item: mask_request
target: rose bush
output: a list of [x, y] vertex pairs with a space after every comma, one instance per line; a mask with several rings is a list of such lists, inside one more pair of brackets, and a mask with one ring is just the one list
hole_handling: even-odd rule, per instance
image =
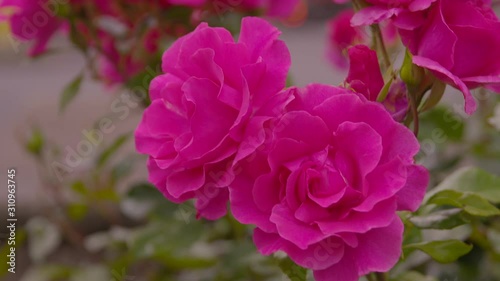
[[284, 87], [290, 63], [290, 54], [284, 43], [278, 39], [280, 32], [263, 19], [247, 17], [243, 20], [240, 38], [236, 43], [229, 31], [221, 28], [212, 28], [203, 23], [193, 32], [179, 39], [163, 55], [163, 71], [166, 73], [154, 79], [150, 88], [152, 103], [145, 111], [143, 119], [136, 132], [136, 145], [139, 152], [149, 155], [149, 178], [171, 201], [180, 202], [197, 197], [197, 208], [200, 216], [211, 219], [215, 219], [225, 214], [228, 195], [227, 187], [234, 177], [233, 162], [249, 155], [262, 143], [263, 139], [255, 138], [271, 118], [279, 115], [290, 98], [289, 92], [279, 93]]
[[267, 142], [251, 157], [240, 161], [243, 172], [237, 176], [230, 188], [231, 208], [235, 217], [242, 223], [255, 224], [254, 241], [261, 253], [268, 255], [282, 249], [298, 264], [313, 270], [316, 280], [355, 281], [360, 276], [373, 271], [383, 272], [388, 270], [398, 261], [401, 251], [403, 226], [397, 214], [397, 210], [416, 210], [423, 198], [428, 181], [428, 174], [425, 168], [414, 164], [413, 158], [419, 149], [418, 141], [406, 127], [394, 121], [388, 112], [379, 104], [370, 101], [343, 88], [314, 84], [304, 89], [290, 88], [295, 98], [287, 107], [287, 112], [277, 122]]

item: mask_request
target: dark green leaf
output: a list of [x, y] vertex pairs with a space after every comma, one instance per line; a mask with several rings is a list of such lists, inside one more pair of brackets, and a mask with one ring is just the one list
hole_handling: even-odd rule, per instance
[[60, 99], [60, 112], [63, 112], [66, 107], [76, 96], [79, 93], [84, 75], [81, 73], [70, 82], [63, 91], [63, 92]]
[[430, 256], [435, 260], [441, 263], [450, 263], [455, 261], [462, 256], [466, 255], [468, 253], [472, 250], [472, 245], [465, 244], [464, 242], [457, 240], [445, 240], [439, 241], [425, 242], [407, 245], [403, 248], [406, 250], [417, 249], [424, 252]]
[[129, 197], [136, 200], [155, 200], [160, 199], [164, 200], [164, 196], [158, 191], [158, 189], [151, 184], [146, 182], [142, 182], [144, 183], [138, 183], [133, 185], [130, 189], [127, 195], [127, 197]]

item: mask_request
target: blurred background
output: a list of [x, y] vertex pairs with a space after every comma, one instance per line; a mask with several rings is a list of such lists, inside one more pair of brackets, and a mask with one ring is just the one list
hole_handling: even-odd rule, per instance
[[[136, 154], [131, 134], [141, 118], [142, 107], [128, 107], [119, 116], [112, 110], [120, 101], [124, 90], [92, 79], [83, 79], [77, 97], [61, 112], [61, 92], [68, 89], [87, 63], [86, 58], [61, 33], [51, 41], [49, 53], [31, 59], [25, 55], [30, 44], [12, 44], [6, 23], [0, 23], [0, 93], [3, 99], [0, 106], [0, 152], [0, 179], [5, 182], [7, 169], [16, 168], [16, 215], [18, 219], [16, 274], [3, 274], [2, 280], [45, 281], [59, 280], [128, 281], [153, 280], [286, 280], [275, 261], [259, 256], [248, 237], [249, 230], [239, 225], [231, 218], [209, 223], [195, 220], [194, 208], [189, 204], [178, 206], [168, 203], [147, 181], [146, 158]], [[477, 165], [491, 172], [499, 172], [498, 153], [499, 149], [498, 134], [490, 125], [487, 135], [482, 129], [484, 121], [493, 118], [497, 96], [485, 93], [476, 93], [484, 109], [482, 117], [466, 118], [462, 111], [462, 97], [456, 90], [448, 88], [445, 98], [447, 107], [423, 117], [421, 139], [432, 139], [419, 160], [434, 170], [434, 184], [445, 174], [462, 166]], [[328, 44], [327, 21], [347, 6], [334, 5], [328, 0], [309, 0], [306, 20], [291, 24], [275, 20], [292, 54], [291, 74], [294, 85], [304, 86], [312, 82], [339, 85], [344, 80], [347, 70], [334, 67], [327, 58], [326, 51]], [[112, 129], [102, 136], [102, 141], [81, 159], [73, 158], [77, 165], [69, 170], [56, 172], [54, 164], [80, 145], [85, 133], [90, 131], [103, 117], [112, 120]], [[470, 280], [487, 266], [487, 272], [495, 272], [495, 263], [468, 268], [449, 267], [436, 269], [434, 264], [421, 271], [434, 272], [437, 279], [404, 279], [409, 280]], [[1, 248], [0, 267], [5, 273], [5, 258], [8, 230], [3, 227], [0, 231]], [[7, 217], [7, 189], [2, 187], [0, 191], [0, 219], [3, 223]], [[447, 140], [435, 142], [432, 134], [436, 128], [444, 131]], [[480, 280], [499, 280], [497, 271]], [[415, 259], [415, 267], [424, 264], [427, 260], [420, 256]], [[452, 121], [443, 121], [442, 115], [451, 111]], [[483, 255], [475, 253], [464, 264], [472, 264], [474, 259]], [[457, 237], [465, 237], [464, 231], [457, 231]], [[473, 152], [478, 154], [473, 157], [465, 155]], [[47, 153], [51, 155], [50, 161], [45, 158]], [[500, 232], [495, 239], [500, 242]]]

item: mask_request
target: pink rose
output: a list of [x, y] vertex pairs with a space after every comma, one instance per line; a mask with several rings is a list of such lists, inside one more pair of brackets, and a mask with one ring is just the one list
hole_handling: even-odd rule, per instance
[[7, 18], [10, 24], [11, 31], [15, 38], [21, 41], [32, 41], [34, 42], [29, 52], [29, 56], [36, 56], [41, 54], [46, 51], [47, 44], [54, 34], [61, 26], [62, 22], [54, 12], [53, 8], [49, 1], [45, 1], [37, 2], [29, 0], [5, 0], [0, 3], [0, 8], [10, 7], [14, 8], [14, 13]]
[[149, 178], [167, 198], [175, 202], [180, 202], [193, 198], [197, 199], [196, 204], [198, 215], [210, 219], [217, 219], [226, 213], [228, 194], [227, 186], [232, 182], [234, 175], [233, 162], [252, 154], [265, 139], [257, 137], [267, 127], [270, 120], [280, 115], [285, 105], [291, 99], [290, 92], [278, 93], [284, 88], [289, 67], [291, 63], [289, 51], [283, 41], [278, 40], [280, 32], [263, 19], [247, 17], [242, 20], [241, 32], [237, 43], [226, 29], [209, 27], [206, 23], [200, 24], [196, 30], [176, 41], [163, 55], [163, 70], [166, 74], [156, 77], [152, 82], [150, 88], [151, 105], [145, 110], [143, 118], [136, 131], [136, 146], [138, 151], [149, 155], [148, 167], [149, 171]]
[[416, 210], [423, 198], [428, 181], [428, 173], [425, 168], [415, 165], [413, 158], [419, 149], [418, 141], [408, 129], [395, 121], [381, 105], [354, 94], [346, 89], [323, 85], [313, 84], [302, 90], [292, 88], [295, 98], [287, 107], [288, 112], [280, 118], [268, 140], [251, 158], [241, 160], [242, 173], [238, 175], [230, 188], [231, 208], [236, 219], [243, 223], [255, 224], [254, 241], [261, 254], [268, 255], [279, 250], [286, 252], [293, 261], [302, 266], [313, 270], [317, 281], [357, 281], [360, 276], [375, 271], [380, 273], [388, 270], [400, 259], [403, 225], [396, 212], [400, 210]]
[[469, 89], [485, 85], [500, 91], [500, 59], [498, 55], [500, 48], [500, 22], [491, 8], [490, 1], [474, 0], [439, 0], [431, 6], [427, 14], [425, 22], [422, 26], [412, 31], [400, 30], [403, 41], [413, 55], [413, 63], [432, 71], [437, 77], [462, 91], [465, 98], [465, 111], [470, 114], [476, 110], [476, 104]]

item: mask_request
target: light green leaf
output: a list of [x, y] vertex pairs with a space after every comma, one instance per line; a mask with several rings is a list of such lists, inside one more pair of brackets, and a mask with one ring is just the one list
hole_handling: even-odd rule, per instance
[[377, 102], [382, 102], [386, 99], [389, 92], [389, 91], [394, 79], [391, 77], [390, 79], [384, 86], [378, 95], [377, 100]]
[[408, 49], [407, 51], [406, 49], [404, 61], [400, 71], [400, 76], [403, 81], [409, 86], [418, 86], [421, 82], [424, 77], [425, 74], [424, 69], [412, 63], [412, 56]]
[[445, 205], [461, 208], [466, 212], [474, 216], [479, 216], [486, 217], [491, 216], [500, 215], [500, 210], [490, 203], [485, 199], [478, 195], [471, 193], [465, 192], [465, 193], [453, 190], [444, 190], [439, 192], [430, 198], [428, 204]]
[[34, 155], [39, 156], [41, 153], [43, 149], [44, 143], [44, 138], [39, 128], [34, 128], [30, 139], [29, 140], [25, 145], [27, 150]]
[[79, 92], [80, 90], [84, 75], [81, 73], [71, 81], [64, 89], [60, 99], [60, 112], [63, 112], [68, 104], [74, 99]]
[[66, 210], [69, 217], [73, 220], [77, 221], [81, 220], [87, 215], [88, 211], [88, 207], [86, 204], [78, 203], [74, 203], [68, 205]]
[[101, 188], [103, 189], [98, 189], [92, 192], [91, 197], [92, 198], [97, 200], [118, 202], [120, 198], [119, 194], [112, 188]]
[[463, 214], [462, 209], [458, 208], [453, 209], [441, 210], [425, 215], [417, 216], [410, 218], [411, 223], [417, 227], [421, 229], [451, 229], [464, 224], [468, 223], [468, 221]]
[[78, 194], [84, 196], [88, 194], [88, 190], [85, 185], [82, 181], [76, 181], [71, 185], [71, 189]]
[[457, 240], [443, 240], [444, 241], [421, 242], [423, 243], [410, 244], [405, 246], [404, 249], [407, 250], [417, 249], [424, 252], [430, 256], [435, 260], [441, 263], [450, 263], [455, 261], [459, 258], [469, 253], [472, 249], [472, 245], [465, 244], [464, 242]]
[[439, 192], [445, 190], [455, 190], [465, 192], [470, 192], [481, 196], [491, 202], [496, 204], [500, 203], [500, 177], [496, 176], [478, 168], [469, 167], [467, 168], [463, 168], [455, 172], [448, 177], [435, 188], [430, 191], [426, 196], [425, 202]]

